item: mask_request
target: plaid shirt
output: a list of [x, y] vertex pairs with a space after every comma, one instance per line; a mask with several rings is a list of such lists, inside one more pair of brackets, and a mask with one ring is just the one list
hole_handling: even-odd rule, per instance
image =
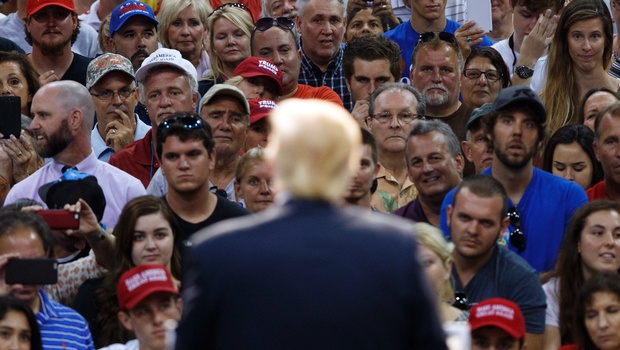
[[345, 81], [342, 64], [343, 56], [343, 46], [341, 46], [335, 58], [329, 62], [326, 72], [322, 72], [320, 68], [316, 65], [302, 52], [302, 57], [299, 77], [298, 82], [301, 84], [306, 84], [314, 87], [327, 86], [336, 92], [342, 100], [345, 108], [350, 111], [353, 109], [353, 104], [350, 93], [347, 88]]

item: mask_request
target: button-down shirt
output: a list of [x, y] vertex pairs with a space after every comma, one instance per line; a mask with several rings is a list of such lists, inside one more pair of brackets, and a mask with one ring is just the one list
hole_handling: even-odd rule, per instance
[[[114, 149], [108, 146], [98, 131], [98, 122], [94, 128], [91, 132], [91, 146], [95, 154], [100, 161], [108, 162], [109, 158], [115, 153]], [[142, 139], [146, 134], [146, 133], [151, 131], [151, 127], [147, 125], [139, 119], [137, 114], [135, 115], [136, 121], [136, 129], [134, 135], [134, 141]]]

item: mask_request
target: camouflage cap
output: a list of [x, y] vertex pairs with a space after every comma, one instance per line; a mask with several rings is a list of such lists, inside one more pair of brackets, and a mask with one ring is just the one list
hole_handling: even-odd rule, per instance
[[106, 53], [92, 60], [89, 64], [87, 69], [86, 88], [89, 90], [106, 74], [113, 71], [120, 71], [126, 73], [133, 79], [136, 79], [131, 61], [124, 56], [112, 53]]

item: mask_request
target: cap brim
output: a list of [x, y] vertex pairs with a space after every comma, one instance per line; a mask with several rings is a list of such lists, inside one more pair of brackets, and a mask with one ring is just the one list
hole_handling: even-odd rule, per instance
[[170, 293], [175, 295], [179, 295], [179, 291], [174, 288], [170, 287], [156, 287], [151, 289], [145, 290], [141, 293], [135, 296], [127, 302], [123, 307], [129, 310], [132, 309], [142, 301], [146, 298], [152, 294], [161, 292], [165, 292]]
[[524, 337], [525, 333], [521, 334], [517, 331], [500, 322], [496, 322], [491, 319], [484, 321], [476, 322], [475, 327], [470, 324], [471, 330], [472, 332], [483, 327], [487, 327], [490, 326], [499, 328], [503, 330], [511, 336], [516, 339], [520, 339]]
[[125, 24], [127, 20], [136, 16], [141, 16], [146, 18], [150, 20], [154, 23], [155, 23], [155, 28], [157, 32], [159, 22], [155, 19], [154, 19], [147, 15], [142, 13], [137, 13], [123, 19], [119, 21], [118, 25], [114, 28], [110, 28], [110, 38], [113, 37], [116, 32], [121, 29], [121, 27]]
[[272, 76], [271, 75], [257, 72], [250, 72], [246, 73], [242, 74], [244, 75], [239, 75], [244, 78], [261, 77], [265, 77], [270, 79], [274, 82], [276, 87], [278, 90], [278, 94], [282, 96], [282, 87], [280, 82]]
[[75, 12], [75, 8], [73, 8], [65, 4], [59, 3], [44, 3], [46, 4], [42, 4], [32, 9], [29, 10], [31, 11], [27, 14], [30, 15], [31, 15], [37, 12], [43, 8], [49, 6], [58, 6], [66, 9], [72, 12]]

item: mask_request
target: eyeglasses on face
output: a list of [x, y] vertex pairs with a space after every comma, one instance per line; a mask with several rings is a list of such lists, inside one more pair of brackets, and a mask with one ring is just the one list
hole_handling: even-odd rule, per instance
[[135, 88], [126, 87], [116, 91], [110, 90], [105, 90], [99, 93], [90, 93], [91, 95], [96, 97], [103, 101], [111, 101], [117, 93], [122, 100], [124, 100], [130, 97], [136, 90], [136, 88]]
[[44, 22], [49, 21], [50, 17], [57, 21], [62, 21], [66, 19], [72, 12], [68, 10], [63, 8], [53, 8], [49, 9], [45, 8], [31, 15], [31, 18], [40, 23]]
[[292, 31], [295, 25], [294, 21], [287, 17], [279, 17], [275, 18], [271, 17], [265, 17], [256, 21], [255, 26], [256, 30], [261, 31], [265, 31], [273, 27], [273, 26], [277, 26], [285, 30]]
[[494, 82], [498, 81], [502, 77], [501, 73], [495, 70], [482, 71], [478, 69], [474, 69], [472, 68], [470, 69], [465, 69], [463, 72], [464, 76], [469, 79], [473, 80], [477, 80], [478, 79], [483, 75], [484, 75], [487, 81]]
[[382, 124], [386, 124], [391, 122], [395, 118], [402, 125], [406, 125], [412, 122], [419, 117], [417, 114], [410, 112], [401, 112], [395, 115], [389, 112], [381, 112], [373, 115], [372, 117]]
[[510, 244], [516, 248], [519, 252], [523, 252], [526, 247], [526, 240], [525, 235], [523, 229], [521, 225], [521, 217], [516, 205], [508, 209], [507, 216], [509, 219], [510, 225], [512, 225], [514, 229], [509, 236], [509, 240]]
[[243, 4], [239, 3], [225, 3], [213, 10], [213, 11], [208, 17], [212, 16], [213, 14], [226, 8], [227, 7], [237, 8], [245, 10], [252, 18], [252, 14], [251, 11], [248, 7]]

